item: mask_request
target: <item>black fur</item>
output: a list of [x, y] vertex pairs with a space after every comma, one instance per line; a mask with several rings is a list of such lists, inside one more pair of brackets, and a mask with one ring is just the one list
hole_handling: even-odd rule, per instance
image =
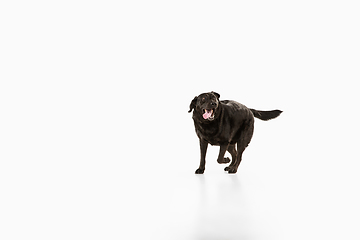
[[281, 114], [283, 112], [279, 110], [266, 111], [262, 111], [251, 109], [250, 109], [252, 112], [254, 116], [255, 117], [265, 121], [275, 118]]
[[[242, 154], [243, 152], [250, 142], [253, 134], [254, 124], [254, 117], [258, 118], [262, 120], [267, 120], [275, 118], [283, 112], [279, 110], [267, 111], [261, 111], [250, 109], [236, 101], [226, 100], [219, 101], [220, 95], [215, 92], [201, 94], [195, 97], [190, 104], [189, 114], [193, 110], [193, 117], [196, 133], [199, 138], [201, 154], [200, 165], [195, 173], [200, 174], [204, 173], [205, 167], [205, 158], [208, 144], [220, 146], [220, 151], [217, 159], [218, 163], [230, 163], [230, 158], [224, 158], [225, 152], [227, 151], [231, 154], [232, 158], [230, 165], [224, 169], [230, 173], [236, 173], [239, 165], [242, 159]], [[206, 116], [203, 117], [205, 112], [207, 112]]]

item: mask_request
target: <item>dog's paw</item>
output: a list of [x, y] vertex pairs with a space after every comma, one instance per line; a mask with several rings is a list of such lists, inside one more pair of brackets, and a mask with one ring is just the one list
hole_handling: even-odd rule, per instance
[[237, 168], [229, 166], [227, 167], [225, 167], [224, 171], [228, 171], [229, 174], [233, 174], [237, 172]]
[[196, 174], [203, 174], [205, 169], [200, 169], [200, 168], [196, 170], [195, 173]]
[[231, 161], [230, 158], [226, 157], [225, 159], [224, 157], [224, 163], [229, 163]]
[[225, 164], [230, 162], [231, 160], [227, 157], [225, 158], [224, 158], [220, 160], [218, 158], [217, 162], [220, 164]]

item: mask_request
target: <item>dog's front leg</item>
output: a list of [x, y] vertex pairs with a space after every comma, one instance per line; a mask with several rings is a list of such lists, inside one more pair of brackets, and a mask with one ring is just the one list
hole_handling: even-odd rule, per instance
[[220, 149], [217, 161], [220, 164], [229, 163], [230, 161], [230, 159], [228, 158], [224, 158], [225, 153], [228, 148], [229, 144], [225, 145], [220, 145]]
[[200, 152], [201, 150], [200, 165], [198, 169], [197, 169], [195, 173], [198, 174], [203, 174], [205, 169], [205, 160], [208, 144], [207, 142], [201, 139], [200, 140]]

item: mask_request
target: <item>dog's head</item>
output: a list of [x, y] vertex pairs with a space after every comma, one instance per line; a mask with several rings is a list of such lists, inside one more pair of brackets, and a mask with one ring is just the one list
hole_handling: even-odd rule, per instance
[[201, 94], [193, 99], [190, 105], [190, 109], [188, 112], [190, 113], [194, 108], [194, 115], [199, 115], [204, 120], [212, 121], [216, 118], [220, 103], [219, 99], [221, 95], [215, 92], [208, 92], [210, 93], [205, 93]]

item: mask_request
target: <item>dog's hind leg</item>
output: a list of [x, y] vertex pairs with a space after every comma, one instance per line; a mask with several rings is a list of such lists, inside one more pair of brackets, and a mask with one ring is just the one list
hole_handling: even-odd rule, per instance
[[237, 155], [235, 159], [235, 163], [234, 160], [227, 169], [228, 173], [236, 173], [239, 165], [240, 165], [242, 159], [242, 155], [247, 146], [248, 145], [244, 146], [244, 144], [240, 142], [238, 142], [237, 146], [238, 150]]
[[233, 160], [229, 167], [225, 169], [229, 173], [236, 173], [239, 165], [240, 165], [242, 159], [242, 155], [244, 151], [250, 142], [253, 134], [254, 126], [254, 121], [250, 121], [242, 130], [240, 138], [238, 142], [237, 143], [237, 152], [236, 161]]
[[[236, 152], [235, 144], [231, 144], [233, 145], [229, 145], [227, 151], [231, 154], [232, 158], [231, 164], [223, 170], [228, 171], [229, 169], [229, 167], [234, 166], [234, 165], [236, 162], [237, 150]], [[227, 158], [229, 161], [230, 163], [230, 160], [231, 159]]]

